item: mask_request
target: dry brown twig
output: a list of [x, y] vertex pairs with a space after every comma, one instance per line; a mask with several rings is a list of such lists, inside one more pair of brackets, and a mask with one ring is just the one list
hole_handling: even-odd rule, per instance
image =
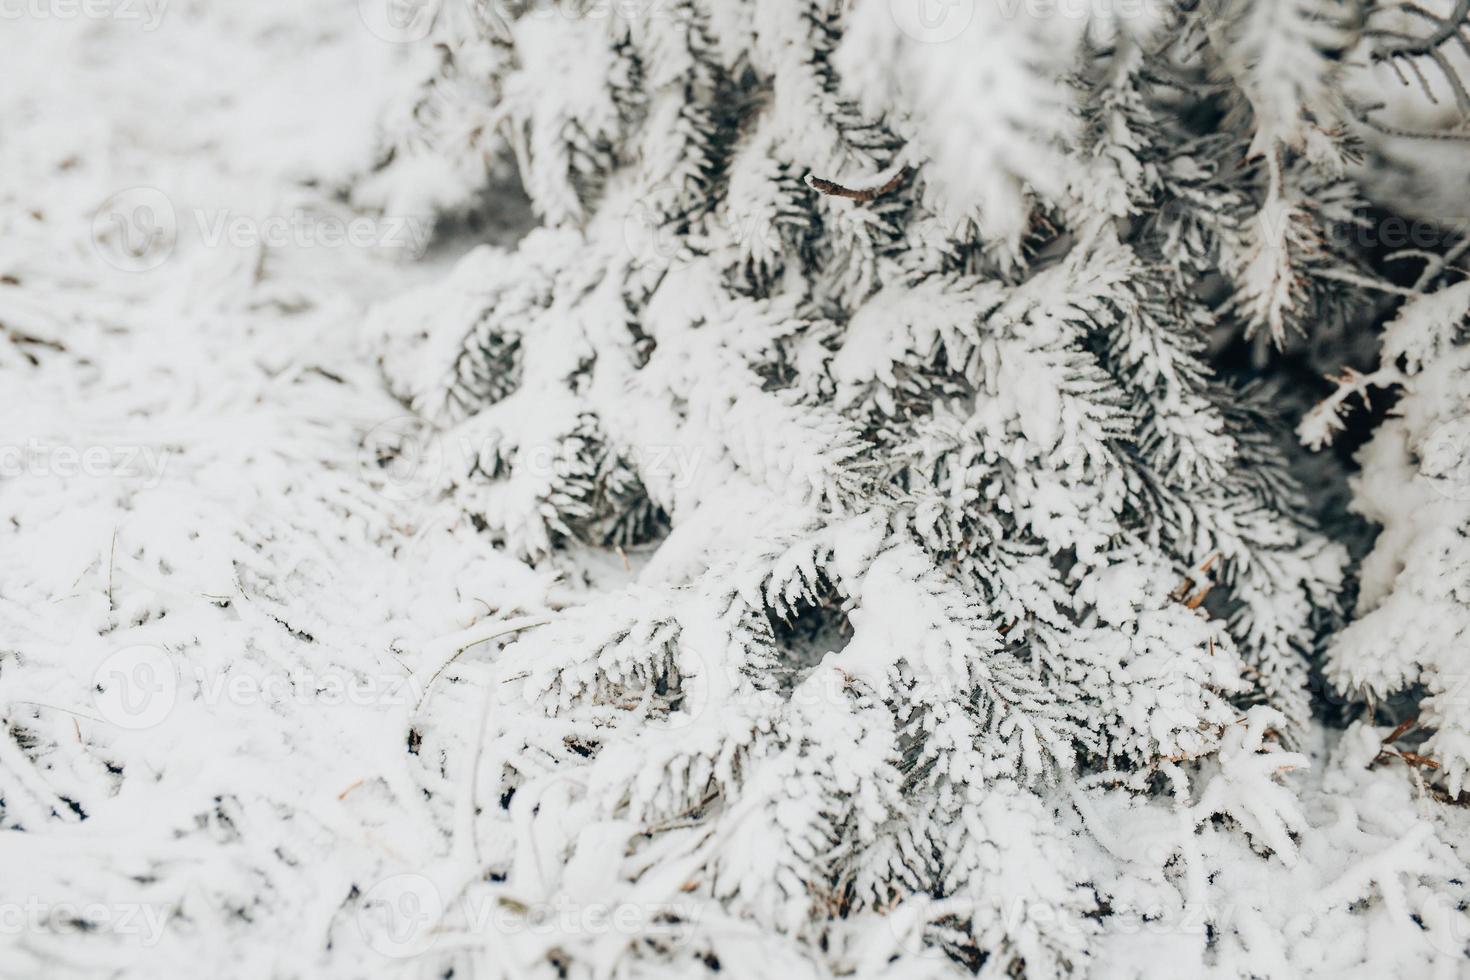
[[1374, 759], [1375, 764], [1384, 760], [1396, 758], [1415, 768], [1438, 770], [1440, 766], [1439, 762], [1430, 757], [1411, 751], [1392, 748], [1393, 744], [1415, 727], [1418, 722], [1418, 717], [1410, 717], [1401, 722], [1391, 733], [1382, 740], [1380, 753]]
[[809, 174], [804, 178], [807, 185], [821, 194], [849, 199], [862, 203], [867, 203], [896, 189], [907, 174], [907, 168], [900, 168], [889, 180], [879, 186], [868, 188], [850, 188], [829, 180]]
[[[1215, 582], [1206, 582], [1198, 593], [1190, 594], [1196, 578], [1190, 575], [1169, 595], [1174, 602], [1181, 602], [1191, 609], [1198, 609], [1203, 603], [1214, 586]], [[1208, 573], [1220, 556], [1218, 552], [1209, 555], [1200, 566], [1198, 571], [1202, 575]]]

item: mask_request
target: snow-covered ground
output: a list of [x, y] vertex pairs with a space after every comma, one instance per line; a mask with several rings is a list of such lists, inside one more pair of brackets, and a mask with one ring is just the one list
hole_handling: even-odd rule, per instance
[[[483, 872], [475, 836], [475, 773], [486, 712], [487, 640], [544, 618], [588, 588], [631, 577], [622, 558], [586, 556], [558, 574], [499, 555], [454, 507], [426, 494], [462, 447], [426, 436], [385, 391], [363, 323], [370, 303], [444, 276], [457, 248], [428, 242], [429, 215], [354, 213], [337, 191], [372, 162], [377, 115], [436, 54], [421, 43], [390, 39], [355, 3], [326, 0], [106, 0], [96, 3], [33, 0], [6, 7], [0, 41], [0, 714], [0, 978], [435, 976], [458, 946], [515, 976], [557, 945], [555, 928], [524, 929], [487, 951], [489, 929], [431, 936], [419, 927]], [[1367, 767], [1380, 734], [1361, 726], [1347, 734], [1318, 732], [1312, 773], [1292, 777], [1314, 828], [1293, 861], [1233, 883], [1245, 925], [1287, 975], [1306, 964], [1429, 963], [1452, 976], [1467, 939], [1464, 915], [1400, 881], [1453, 864], [1459, 814], [1416, 792], [1404, 766]], [[1198, 921], [1110, 921], [1098, 968], [1106, 976], [1151, 974], [1196, 957], [1205, 939]], [[1089, 874], [1149, 905], [1137, 820], [1166, 818], [1125, 809], [1087, 819], [1120, 835], [1083, 849]], [[1212, 833], [1189, 871], [1202, 903], [1217, 866], [1245, 874], [1244, 842]], [[374, 447], [408, 445], [384, 466]], [[1427, 931], [1412, 922], [1438, 910]]]
[[383, 388], [360, 328], [370, 301], [441, 273], [436, 254], [413, 262], [430, 227], [421, 215], [359, 216], [335, 199], [334, 184], [372, 160], [375, 115], [425, 51], [376, 37], [351, 3], [256, 0], [243, 4], [17, 4], [0, 29], [0, 466], [0, 715], [0, 976], [283, 976], [380, 975], [392, 964], [367, 944], [372, 884], [474, 845], [448, 836], [466, 792], [465, 753], [446, 750], [475, 733], [481, 709], [447, 681], [469, 664], [434, 673], [458, 647], [452, 635], [477, 620], [539, 612], [551, 578], [496, 553], [454, 514], [434, 512], [418, 491], [445, 448], [432, 443], [386, 470], [359, 447], [411, 424]]

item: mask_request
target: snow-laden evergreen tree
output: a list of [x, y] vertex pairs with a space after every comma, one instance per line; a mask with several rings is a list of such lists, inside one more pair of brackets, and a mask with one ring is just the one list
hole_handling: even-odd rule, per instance
[[445, 5], [441, 67], [388, 128], [382, 169], [363, 184], [365, 200], [433, 199], [450, 213], [471, 209], [486, 180], [515, 171], [540, 222], [514, 249], [478, 248], [448, 278], [378, 309], [384, 377], [425, 430], [371, 446], [388, 467], [427, 444], [451, 448], [432, 486], [496, 543], [548, 568], [587, 546], [614, 550], [636, 575], [625, 589], [528, 621], [497, 655], [472, 803], [455, 820], [483, 864], [466, 888], [518, 906], [557, 900], [658, 909], [635, 929], [496, 950], [471, 937], [484, 962], [605, 976], [656, 968], [804, 975], [1063, 974], [1087, 970], [1124, 913], [1198, 917], [1190, 955], [1239, 976], [1318, 967], [1302, 936], [1391, 892], [1390, 919], [1429, 960], [1457, 956], [1459, 866], [1452, 852], [1345, 813], [1335, 833], [1384, 844], [1373, 873], [1281, 887], [1313, 824], [1284, 778], [1307, 765], [1308, 673], [1322, 637], [1336, 626], [1345, 554], [1312, 526], [1261, 392], [1223, 383], [1205, 357], [1210, 334], [1272, 340], [1341, 328], [1373, 283], [1340, 232], [1359, 218], [1358, 135], [1385, 126], [1346, 80], [1378, 60], [1436, 58], [1382, 44], [1375, 13], [1347, 0], [1250, 0], [1144, 5], [954, 4], [938, 25], [885, 0], [672, 0], [655, 5]]
[[[1331, 642], [1324, 671], [1333, 693], [1392, 728], [1383, 757], [1403, 761], [1441, 797], [1460, 802], [1470, 764], [1470, 690], [1462, 637], [1470, 620], [1470, 596], [1465, 585], [1470, 556], [1463, 548], [1470, 496], [1470, 382], [1464, 346], [1470, 303], [1464, 260], [1470, 248], [1470, 200], [1463, 192], [1470, 155], [1470, 97], [1465, 88], [1470, 59], [1470, 5], [1455, 2], [1370, 9], [1363, 32], [1377, 41], [1372, 60], [1404, 90], [1422, 94], [1423, 100], [1400, 114], [1419, 129], [1377, 124], [1368, 116], [1373, 151], [1394, 164], [1366, 171], [1388, 200], [1411, 215], [1426, 216], [1416, 227], [1433, 233], [1394, 243], [1402, 247], [1387, 256], [1404, 285], [1386, 287], [1391, 303], [1371, 371], [1341, 355], [1332, 379], [1337, 389], [1302, 420], [1298, 430], [1305, 444], [1318, 448], [1336, 439], [1351, 412], [1387, 406], [1387, 417], [1357, 455], [1362, 470], [1353, 480], [1352, 509], [1382, 529], [1362, 564], [1354, 621]], [[1433, 191], [1417, 168], [1402, 161], [1409, 148], [1430, 168], [1446, 172], [1449, 194]]]
[[[1416, 705], [1395, 728], [1391, 742], [1408, 741], [1385, 749], [1427, 776], [1452, 799], [1461, 799], [1470, 769], [1470, 666], [1463, 643], [1470, 620], [1470, 555], [1465, 534], [1470, 522], [1470, 360], [1464, 340], [1470, 320], [1470, 282], [1462, 280], [1408, 300], [1383, 333], [1381, 366], [1370, 374], [1347, 372], [1338, 389], [1301, 426], [1304, 439], [1317, 446], [1331, 439], [1351, 396], [1382, 397], [1375, 387], [1398, 392], [1391, 414], [1360, 453], [1362, 471], [1354, 480], [1353, 508], [1383, 528], [1363, 564], [1356, 619], [1334, 639], [1327, 661], [1327, 677], [1341, 694], [1372, 709], [1401, 694]], [[1445, 264], [1436, 258], [1421, 278], [1435, 280]]]

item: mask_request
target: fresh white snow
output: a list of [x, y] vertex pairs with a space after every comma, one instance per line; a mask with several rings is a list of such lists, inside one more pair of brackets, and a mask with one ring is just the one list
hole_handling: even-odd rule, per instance
[[[714, 948], [731, 977], [931, 977], [945, 966], [921, 940], [925, 924], [960, 911], [1043, 969], [1061, 951], [1090, 947], [1097, 976], [1465, 976], [1467, 819], [1424, 792], [1401, 761], [1375, 761], [1385, 730], [1312, 728], [1302, 752], [1275, 751], [1264, 736], [1277, 717], [1262, 707], [1237, 720], [1217, 702], [1180, 708], [1223, 721], [1222, 747], [1197, 778], [1166, 766], [1175, 799], [1115, 793], [1099, 776], [1040, 797], [998, 786], [953, 833], [995, 900], [911, 900], [888, 915], [856, 913], [818, 963], [789, 933], [762, 933], [720, 901], [735, 894], [786, 926], [764, 820], [798, 828], [822, 801], [789, 792], [800, 777], [851, 800], [853, 825], [866, 834], [892, 788], [872, 776], [860, 717], [816, 710], [853, 675], [881, 689], [908, 610], [944, 600], [914, 587], [899, 549], [865, 566], [877, 529], [854, 517], [821, 542], [861, 590], [857, 640], [800, 677], [789, 721], [814, 750], [766, 768], [743, 793], [774, 805], [723, 824], [720, 839], [593, 817], [589, 799], [616, 792], [646, 803], [669, 791], [657, 777], [731, 737], [730, 714], [758, 715], [764, 695], [688, 651], [721, 647], [716, 610], [679, 610], [712, 631], [675, 654], [689, 695], [676, 721], [572, 793], [571, 776], [533, 782], [502, 821], [480, 819], [510, 736], [528, 747], [576, 738], [576, 723], [529, 709], [644, 667], [666, 636], [637, 632], [579, 662], [578, 631], [622, 614], [641, 588], [681, 579], [717, 543], [808, 514], [741, 510], [730, 472], [679, 458], [642, 461], [666, 501], [730, 499], [721, 525], [706, 513], [676, 528], [657, 553], [550, 552], [543, 526], [497, 550], [467, 517], [465, 494], [484, 512], [533, 513], [544, 489], [534, 469], [501, 487], [435, 492], [495, 453], [483, 415], [440, 433], [402, 407], [433, 380], [411, 372], [447, 362], [438, 318], [461, 323], [473, 311], [434, 305], [486, 285], [508, 317], [567, 245], [550, 232], [512, 256], [510, 231], [460, 232], [429, 245], [439, 213], [466, 209], [484, 173], [427, 154], [368, 181], [380, 124], [439, 57], [411, 20], [382, 20], [376, 4], [311, 0], [116, 0], [98, 5], [34, 2], [0, 24], [0, 729], [0, 978], [504, 977], [691, 975], [691, 962], [629, 955], [649, 937], [674, 950]], [[905, 349], [946, 343], [946, 295], [879, 295], [855, 321], [834, 363], [838, 402], [892, 369]], [[1180, 667], [1159, 655], [1112, 667], [1131, 748], [1188, 759], [1196, 732], [1168, 725]], [[1061, 389], [1018, 344], [992, 414], [975, 420], [1066, 457]], [[1078, 584], [1108, 625], [1215, 643], [1206, 620], [1151, 607], [1142, 565]], [[509, 93], [510, 111], [536, 116], [573, 101], [588, 119], [608, 111], [596, 64], [580, 76]], [[1390, 529], [1364, 580], [1365, 606], [1384, 596], [1401, 554], [1433, 532], [1371, 486]], [[1075, 501], [1052, 483], [1016, 504], [1039, 537], [1088, 547]], [[681, 324], [708, 295], [696, 266], [645, 323], [674, 357]], [[953, 114], [937, 62], [905, 96], [931, 108], [914, 139], [938, 150], [966, 135], [934, 121]], [[803, 444], [726, 446], [746, 471], [769, 464], [797, 485], [818, 484]], [[533, 389], [492, 408], [559, 437], [576, 406]], [[1005, 71], [1038, 41], [1015, 27], [972, 63], [975, 84], [1005, 87]], [[980, 202], [1006, 200], [1016, 179], [992, 121], [982, 120], [992, 184], [971, 189]], [[921, 650], [932, 678], [968, 670], [957, 652], [997, 641], [979, 630]], [[527, 39], [568, 60], [582, 39], [544, 21]], [[1460, 633], [1423, 620], [1423, 643], [1449, 665]], [[1237, 666], [1226, 651], [1186, 668], [1227, 688]], [[1079, 914], [1083, 876], [1114, 897], [1105, 919]], [[881, 42], [868, 18], [844, 55], [856, 66]], [[1415, 668], [1407, 654], [1373, 664], [1391, 691]], [[719, 844], [713, 891], [684, 888]], [[1022, 217], [997, 205], [995, 235], [1016, 238]], [[1405, 465], [1385, 438], [1367, 461], [1388, 470]], [[609, 216], [640, 242], [635, 201]], [[1051, 764], [1032, 738], [1019, 765], [1039, 772]], [[537, 200], [547, 214], [576, 207], [551, 187]], [[774, 409], [742, 405], [755, 432]], [[1235, 939], [1218, 943], [1204, 923], [1230, 923]], [[1112, 654], [1100, 629], [1090, 652], [1103, 665]], [[548, 362], [576, 354], [543, 344]], [[550, 377], [560, 362], [525, 366]]]

